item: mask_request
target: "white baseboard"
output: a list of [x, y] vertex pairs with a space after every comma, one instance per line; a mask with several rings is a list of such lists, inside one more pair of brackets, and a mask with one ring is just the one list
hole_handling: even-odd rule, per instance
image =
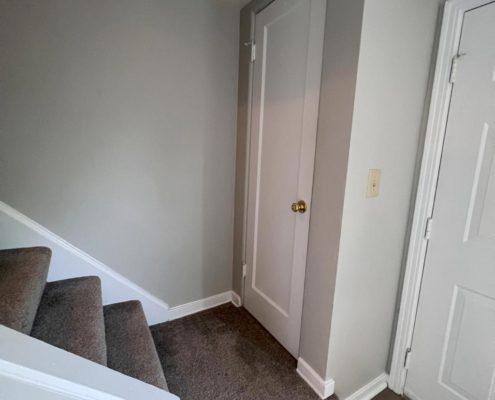
[[240, 300], [239, 296], [232, 291], [228, 291], [223, 293], [222, 293], [181, 305], [172, 307], [169, 310], [169, 319], [173, 320], [193, 314], [218, 306], [224, 304], [232, 302], [233, 304], [237, 306], [236, 301]]
[[242, 300], [241, 298], [236, 292], [232, 291], [232, 303], [237, 307], [241, 307], [242, 305]]
[[361, 388], [345, 399], [346, 400], [370, 400], [387, 388], [388, 374], [384, 373], [379, 376]]
[[231, 302], [239, 308], [242, 304], [241, 298], [237, 293], [230, 291], [182, 305], [170, 308], [167, 304], [109, 267], [68, 242], [46, 228], [4, 203], [0, 201], [0, 249], [37, 246], [45, 246], [51, 248], [52, 254], [48, 278], [51, 281], [91, 275], [100, 277], [102, 285], [103, 304], [108, 304], [135, 299], [141, 301], [149, 324], [155, 324], [178, 318], [198, 312], [226, 303]]
[[325, 399], [334, 394], [335, 384], [334, 380], [332, 379], [325, 380], [319, 376], [319, 374], [305, 361], [299, 357], [297, 367], [297, 372], [316, 393], [321, 399]]
[[51, 248], [52, 254], [48, 278], [49, 281], [92, 275], [100, 277], [102, 285], [103, 304], [107, 304], [135, 299], [141, 301], [149, 324], [154, 324], [167, 321], [169, 308], [167, 304], [109, 267], [81, 250], [26, 216], [4, 203], [0, 201], [0, 249], [37, 246], [45, 246]]

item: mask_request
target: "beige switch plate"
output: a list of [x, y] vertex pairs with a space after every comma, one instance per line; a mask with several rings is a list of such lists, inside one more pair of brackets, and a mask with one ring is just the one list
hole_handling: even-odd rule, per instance
[[381, 171], [380, 169], [370, 169], [369, 172], [368, 176], [367, 193], [366, 197], [368, 198], [377, 197], [379, 194]]

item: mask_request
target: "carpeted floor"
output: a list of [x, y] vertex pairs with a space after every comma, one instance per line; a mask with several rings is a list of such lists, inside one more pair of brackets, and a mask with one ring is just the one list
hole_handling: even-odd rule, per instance
[[[237, 308], [230, 304], [218, 307], [180, 319], [150, 327], [163, 367], [170, 391], [185, 400], [319, 400], [319, 398], [296, 373], [296, 361], [244, 308]], [[390, 393], [385, 392], [376, 399], [391, 400]]]
[[151, 327], [152, 332], [165, 373], [170, 391], [184, 400], [273, 400], [281, 399], [318, 400], [319, 398], [296, 373], [296, 360], [249, 314], [242, 308], [238, 309], [232, 305], [224, 305], [207, 311]]
[[390, 390], [388, 389], [387, 389], [381, 393], [377, 396], [372, 399], [374, 400], [403, 400], [405, 399], [396, 394]]

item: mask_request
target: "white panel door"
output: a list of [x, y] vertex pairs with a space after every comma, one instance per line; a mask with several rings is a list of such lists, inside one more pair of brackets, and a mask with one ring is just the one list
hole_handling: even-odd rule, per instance
[[406, 382], [405, 393], [413, 399], [430, 400], [495, 400], [495, 2], [465, 13], [455, 82], [453, 89], [434, 209], [432, 237], [429, 241], [417, 317], [412, 346], [411, 363]]
[[[246, 249], [247, 273], [244, 304], [247, 309], [294, 355], [298, 355], [309, 223], [318, 109], [326, 0], [276, 0], [256, 15], [255, 26], [256, 59], [253, 66], [253, 87], [251, 127], [247, 234]], [[306, 203], [307, 209], [304, 213], [292, 210], [291, 205], [301, 200]]]

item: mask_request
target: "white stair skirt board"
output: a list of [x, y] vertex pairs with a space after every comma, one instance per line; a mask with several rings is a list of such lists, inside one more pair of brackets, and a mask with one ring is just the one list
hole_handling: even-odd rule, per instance
[[169, 320], [173, 320], [203, 311], [223, 304], [229, 303], [233, 303], [236, 307], [240, 307], [240, 298], [235, 292], [231, 291], [226, 292], [222, 293], [181, 305], [172, 307], [169, 310]]
[[325, 380], [319, 376], [319, 374], [305, 361], [299, 357], [297, 367], [297, 372], [315, 392], [321, 399], [325, 399], [334, 394], [335, 384], [334, 380], [332, 379]]
[[132, 400], [136, 399], [157, 400], [179, 400], [177, 396], [153, 386], [48, 344], [16, 331], [0, 325], [0, 395], [1, 399], [79, 400]]
[[52, 249], [52, 257], [48, 277], [49, 281], [92, 275], [101, 278], [103, 303], [107, 304], [136, 299], [141, 301], [149, 325], [168, 321], [168, 305], [139, 286], [102, 263], [16, 210], [0, 201], [0, 249], [37, 246], [45, 246]]
[[350, 396], [344, 400], [370, 400], [372, 399], [381, 392], [387, 388], [388, 374], [384, 373], [379, 376], [358, 390]]

